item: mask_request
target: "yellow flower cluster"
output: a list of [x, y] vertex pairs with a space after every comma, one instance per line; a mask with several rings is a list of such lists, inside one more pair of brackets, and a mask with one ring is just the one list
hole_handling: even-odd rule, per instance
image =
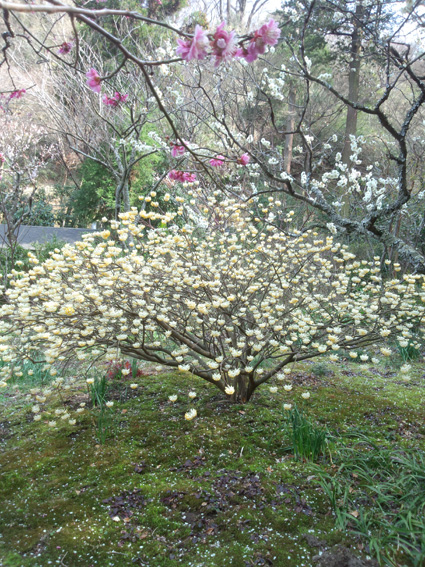
[[[32, 257], [33, 268], [29, 273], [18, 272], [11, 280], [7, 304], [1, 308], [0, 356], [6, 362], [14, 362], [36, 352], [43, 352], [47, 363], [56, 365], [73, 357], [82, 360], [98, 358], [117, 359], [117, 353], [191, 372], [214, 384], [224, 393], [246, 401], [255, 389], [292, 362], [344, 349], [354, 353], [354, 349], [394, 338], [403, 344], [413, 339], [413, 331], [424, 318], [424, 277], [419, 275], [404, 275], [402, 279], [382, 280], [378, 263], [360, 262], [342, 246], [313, 232], [288, 236], [273, 226], [256, 222], [249, 212], [249, 206], [229, 200], [218, 204], [226, 213], [213, 230], [200, 226], [170, 226], [174, 215], [160, 216], [161, 228], [151, 229], [141, 223], [141, 213], [135, 208], [111, 223], [110, 230], [88, 235], [80, 243], [57, 250], [41, 265]], [[271, 198], [267, 210], [272, 211], [275, 204]], [[390, 349], [382, 348], [383, 354], [392, 354]]]

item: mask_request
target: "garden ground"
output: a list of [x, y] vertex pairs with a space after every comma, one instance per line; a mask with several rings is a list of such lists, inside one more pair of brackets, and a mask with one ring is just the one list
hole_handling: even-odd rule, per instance
[[[112, 382], [106, 396], [115, 403], [109, 414], [111, 421], [96, 425], [97, 409], [87, 409], [74, 427], [63, 422], [54, 430], [43, 420], [34, 423], [30, 390], [35, 385], [25, 378], [7, 388], [1, 401], [0, 446], [1, 481], [0, 486], [0, 565], [7, 567], [45, 567], [52, 564], [67, 567], [122, 567], [130, 565], [206, 567], [231, 566], [337, 567], [374, 565], [377, 557], [382, 565], [420, 567], [425, 564], [425, 456], [425, 384], [422, 366], [416, 362], [409, 382], [402, 381], [394, 366], [345, 363], [298, 364], [290, 378], [293, 390], [286, 392], [278, 381], [278, 393], [271, 394], [266, 386], [246, 405], [232, 405], [214, 388], [193, 376], [145, 366], [134, 391], [121, 379]], [[325, 451], [315, 464], [295, 458], [284, 403], [297, 404], [315, 427], [326, 427], [330, 435]], [[65, 403], [74, 407], [88, 399], [84, 378], [69, 389]], [[183, 416], [190, 407], [197, 408], [198, 417], [188, 422]], [[198, 396], [190, 402], [188, 391], [195, 390]], [[312, 396], [306, 401], [300, 395], [308, 390]], [[167, 399], [177, 393], [176, 403]]]

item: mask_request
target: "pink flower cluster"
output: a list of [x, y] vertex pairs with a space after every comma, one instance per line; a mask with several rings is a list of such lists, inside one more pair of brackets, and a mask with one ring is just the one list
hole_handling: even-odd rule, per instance
[[276, 22], [272, 19], [268, 23], [263, 25], [260, 29], [254, 32], [254, 36], [251, 40], [248, 46], [243, 48], [243, 56], [247, 62], [252, 62], [256, 60], [260, 54], [264, 54], [267, 45], [272, 46], [276, 45], [280, 36], [281, 32]]
[[224, 30], [225, 22], [223, 21], [217, 28], [211, 44], [212, 53], [215, 57], [215, 67], [217, 67], [221, 62], [226, 61], [235, 56], [238, 50], [235, 37], [235, 31], [228, 32]]
[[176, 50], [177, 55], [180, 55], [184, 60], [189, 61], [193, 59], [198, 60], [204, 59], [208, 54], [209, 40], [205, 32], [200, 25], [196, 25], [194, 35], [192, 39], [184, 40], [180, 38], [177, 39], [178, 46]]
[[22, 89], [14, 91], [9, 95], [9, 100], [11, 100], [15, 98], [18, 99], [22, 98], [22, 97], [26, 92], [26, 90], [25, 89]]
[[196, 179], [196, 174], [193, 174], [186, 172], [175, 170], [171, 170], [168, 175], [168, 177], [172, 180], [177, 181], [182, 183], [185, 182], [194, 182]]
[[238, 163], [241, 165], [246, 166], [250, 161], [250, 157], [247, 153], [243, 153], [238, 160]]
[[239, 49], [235, 37], [235, 31], [227, 32], [224, 28], [226, 22], [222, 22], [217, 28], [213, 36], [211, 42], [206, 32], [201, 26], [197, 25], [192, 39], [177, 39], [178, 45], [175, 53], [187, 61], [204, 59], [210, 52], [215, 58], [215, 66], [234, 57], [242, 57], [248, 62], [252, 62], [256, 60], [260, 54], [264, 54], [267, 45], [272, 46], [277, 44], [281, 31], [274, 20], [270, 18], [270, 21], [254, 32], [253, 36], [247, 46], [243, 45]]
[[221, 155], [217, 155], [216, 157], [209, 160], [210, 165], [214, 167], [220, 167], [224, 165], [224, 163], [225, 157]]
[[[101, 78], [97, 70], [92, 67], [86, 74], [88, 87], [96, 93], [100, 93], [101, 89]], [[111, 98], [105, 94], [102, 99], [104, 104], [107, 106], [117, 107], [121, 103], [125, 103], [128, 97], [128, 94], [123, 94], [119, 92], [115, 92]]]
[[60, 54], [67, 54], [72, 50], [73, 46], [73, 42], [72, 41], [70, 42], [63, 42], [60, 46], [58, 52]]
[[4, 163], [5, 162], [5, 158], [3, 154], [1, 152], [0, 155], [0, 164]]
[[178, 145], [175, 143], [173, 143], [171, 151], [172, 156], [175, 158], [179, 157], [185, 154], [186, 150], [184, 146]]
[[96, 69], [92, 68], [86, 73], [87, 80], [87, 84], [91, 90], [92, 90], [97, 93], [100, 93], [101, 89], [101, 79], [99, 74]]
[[116, 91], [113, 97], [109, 97], [106, 95], [103, 96], [103, 103], [108, 106], [117, 107], [120, 103], [124, 103], [127, 99], [128, 98], [128, 94], [124, 95]]

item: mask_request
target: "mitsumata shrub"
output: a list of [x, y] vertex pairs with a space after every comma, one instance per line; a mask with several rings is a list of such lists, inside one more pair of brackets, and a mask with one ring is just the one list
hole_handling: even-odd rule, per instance
[[[35, 352], [44, 352], [46, 364], [57, 366], [75, 358], [81, 361], [112, 360], [127, 357], [163, 365], [198, 376], [214, 385], [235, 401], [247, 402], [256, 389], [274, 376], [283, 380], [292, 363], [326, 354], [336, 361], [340, 349], [357, 355], [356, 349], [378, 344], [389, 338], [403, 345], [420, 329], [424, 315], [424, 276], [405, 274], [402, 278], [383, 281], [378, 263], [360, 262], [343, 246], [313, 232], [285, 234], [273, 226], [259, 224], [246, 206], [232, 200], [219, 203], [211, 196], [209, 204], [214, 211], [221, 207], [228, 212], [221, 220], [214, 217], [214, 228], [207, 228], [208, 218], [197, 225], [176, 226], [184, 207], [167, 215], [134, 208], [110, 223], [111, 229], [85, 236], [83, 241], [57, 251], [42, 265], [34, 256], [32, 271], [15, 274], [7, 293], [8, 303], [1, 308], [2, 326], [0, 350], [3, 362], [23, 361]], [[141, 223], [145, 219], [161, 220], [161, 227], [154, 230]], [[381, 347], [381, 354], [391, 356], [391, 348]], [[8, 371], [3, 371], [3, 384], [8, 380]], [[290, 211], [285, 221], [289, 223], [292, 215]], [[269, 210], [275, 206], [270, 197]]]

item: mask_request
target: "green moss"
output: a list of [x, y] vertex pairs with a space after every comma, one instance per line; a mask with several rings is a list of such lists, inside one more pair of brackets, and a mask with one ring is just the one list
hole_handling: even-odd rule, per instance
[[[115, 567], [142, 564], [167, 567], [178, 565], [239, 566], [269, 560], [274, 564], [292, 567], [310, 566], [317, 549], [307, 547], [304, 535], [311, 532], [330, 545], [341, 542], [355, 543], [355, 536], [335, 530], [327, 499], [312, 478], [316, 474], [306, 464], [292, 460], [289, 440], [285, 437], [282, 403], [295, 402], [314, 420], [327, 426], [334, 437], [334, 447], [349, 435], [366, 434], [383, 443], [396, 443], [403, 447], [424, 448], [424, 409], [421, 365], [414, 366], [411, 383], [404, 383], [396, 376], [367, 365], [330, 366], [333, 374], [322, 379], [311, 375], [308, 365], [299, 364], [294, 372], [304, 374], [307, 384], [270, 396], [267, 390], [259, 391], [252, 404], [233, 406], [200, 380], [177, 372], [142, 378], [138, 393], [116, 398], [115, 408], [118, 426], [114, 437], [97, 446], [89, 412], [74, 429], [64, 426], [56, 430], [31, 422], [28, 404], [19, 392], [8, 391], [2, 404], [5, 423], [0, 464], [2, 470], [0, 519], [3, 535], [0, 545], [0, 564], [11, 567], [44, 566], [62, 562], [69, 567], [108, 566]], [[128, 523], [103, 500], [122, 497], [138, 489], [146, 501], [133, 508], [129, 505]], [[183, 417], [189, 407], [197, 407], [198, 419], [187, 423]], [[331, 465], [328, 455], [318, 463], [324, 470]], [[190, 402], [186, 394], [192, 389], [198, 393], [198, 398]], [[303, 400], [299, 394], [307, 389], [312, 393], [309, 401]], [[178, 401], [171, 405], [167, 396], [178, 393]], [[176, 501], [166, 502], [169, 493], [177, 493]], [[248, 488], [257, 486], [251, 495]]]

